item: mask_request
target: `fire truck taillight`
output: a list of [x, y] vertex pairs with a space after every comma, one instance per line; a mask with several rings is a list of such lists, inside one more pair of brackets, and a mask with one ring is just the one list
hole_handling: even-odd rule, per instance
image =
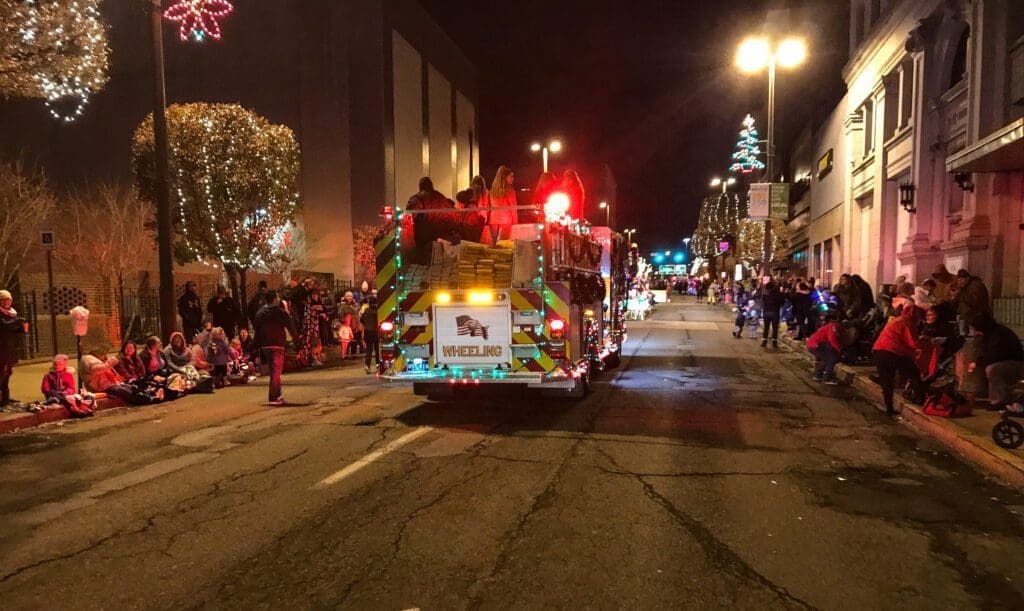
[[380, 215], [388, 222], [392, 221], [394, 217], [394, 206], [382, 206], [380, 211]]
[[560, 339], [564, 338], [565, 330], [565, 321], [560, 319], [555, 319], [548, 322], [550, 333], [550, 337], [554, 339]]
[[394, 333], [395, 327], [394, 322], [390, 321], [385, 321], [380, 324], [379, 328], [381, 333], [382, 339], [386, 340], [390, 340]]

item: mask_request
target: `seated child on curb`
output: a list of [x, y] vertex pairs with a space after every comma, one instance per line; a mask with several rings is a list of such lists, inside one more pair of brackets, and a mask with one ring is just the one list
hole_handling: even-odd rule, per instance
[[234, 338], [230, 343], [232, 359], [228, 366], [228, 381], [232, 384], [246, 384], [255, 379], [253, 372], [254, 368], [252, 364], [249, 356], [245, 351], [239, 338]]
[[823, 382], [830, 385], [837, 384], [835, 377], [835, 369], [844, 345], [845, 332], [838, 320], [838, 314], [831, 312], [825, 316], [825, 324], [811, 335], [806, 344], [807, 349], [815, 358], [814, 381]]
[[78, 393], [73, 375], [67, 368], [68, 356], [59, 353], [53, 360], [53, 368], [43, 377], [41, 388], [47, 404], [58, 404], [67, 408], [73, 417], [86, 417], [93, 416], [94, 396], [86, 392]]

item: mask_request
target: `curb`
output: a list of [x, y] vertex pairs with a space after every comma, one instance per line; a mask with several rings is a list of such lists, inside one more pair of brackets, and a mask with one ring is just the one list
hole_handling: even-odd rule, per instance
[[[42, 412], [0, 413], [0, 435], [7, 434], [55, 422], [72, 419], [68, 409], [61, 406], [47, 406]], [[102, 398], [98, 397], [94, 409], [94, 413], [127, 409], [131, 407], [116, 398], [103, 396]], [[361, 362], [361, 359], [342, 359], [330, 352], [326, 352], [328, 357], [325, 361], [326, 368], [341, 370], [346, 362]], [[296, 362], [294, 353], [286, 355], [284, 374], [300, 371], [308, 371], [305, 369], [296, 369]], [[149, 407], [144, 405], [137, 408]]]
[[[897, 395], [894, 399], [904, 423], [917, 431], [928, 435], [945, 445], [965, 460], [987, 471], [1001, 480], [1018, 488], [1024, 488], [1024, 459], [1007, 450], [999, 447], [990, 439], [964, 430], [949, 419], [929, 416], [918, 406]], [[837, 368], [838, 377], [874, 403], [877, 409], [883, 412], [881, 388], [849, 366], [841, 364]], [[811, 358], [803, 344], [784, 336], [780, 341], [794, 352], [806, 358]]]
[[[48, 406], [42, 412], [34, 413], [30, 412], [0, 415], [0, 434], [5, 434], [54, 422], [71, 419], [70, 411], [66, 407]], [[127, 407], [122, 401], [112, 398], [97, 399], [94, 409], [94, 413]]]

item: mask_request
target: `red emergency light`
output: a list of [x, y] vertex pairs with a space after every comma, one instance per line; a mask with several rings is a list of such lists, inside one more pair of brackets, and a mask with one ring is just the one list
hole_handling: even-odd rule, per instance
[[394, 217], [394, 206], [382, 206], [380, 211], [380, 215], [388, 222], [392, 221]]
[[549, 195], [544, 205], [544, 211], [546, 219], [549, 223], [558, 222], [568, 214], [571, 205], [571, 201], [567, 193], [555, 191]]

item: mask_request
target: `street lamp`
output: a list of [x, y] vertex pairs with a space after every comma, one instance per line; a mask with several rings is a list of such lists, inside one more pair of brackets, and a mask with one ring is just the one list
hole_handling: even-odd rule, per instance
[[[773, 47], [772, 41], [762, 37], [752, 37], [742, 42], [737, 51], [736, 64], [744, 73], [758, 73], [767, 68], [768, 72], [768, 118], [765, 174], [769, 183], [773, 180], [774, 159], [775, 99], [775, 83], [777, 67], [792, 69], [803, 63], [807, 56], [806, 42], [797, 38], [786, 38]], [[771, 219], [765, 221], [764, 250], [765, 271], [770, 273], [772, 252], [771, 243]]]
[[549, 142], [545, 145], [538, 142], [534, 142], [529, 149], [533, 152], [542, 152], [542, 158], [543, 172], [548, 172], [549, 153], [558, 154], [562, 149], [562, 144], [560, 140], [554, 139]]
[[732, 185], [736, 183], [735, 177], [729, 177], [728, 179], [724, 180], [718, 177], [714, 177], [710, 182], [710, 186], [714, 188], [715, 187], [721, 186], [723, 195], [727, 192], [727, 188]]
[[610, 226], [610, 205], [605, 201], [601, 201], [599, 204], [599, 208], [605, 210], [606, 214], [606, 226]]

